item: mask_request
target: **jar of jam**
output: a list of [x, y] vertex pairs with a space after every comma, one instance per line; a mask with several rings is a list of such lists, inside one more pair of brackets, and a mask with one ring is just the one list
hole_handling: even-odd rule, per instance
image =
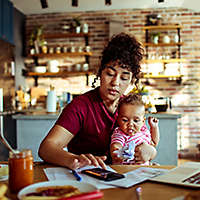
[[16, 193], [17, 192], [21, 189], [33, 183], [34, 179], [33, 159], [32, 155], [32, 151], [29, 149], [25, 149], [16, 153], [10, 152], [9, 153], [9, 161], [8, 159], [9, 167], [9, 187], [11, 191], [12, 192]]

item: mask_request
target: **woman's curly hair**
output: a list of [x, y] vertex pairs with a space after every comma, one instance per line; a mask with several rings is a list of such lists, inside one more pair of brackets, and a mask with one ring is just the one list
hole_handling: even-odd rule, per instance
[[138, 42], [136, 38], [125, 33], [119, 33], [121, 34], [114, 35], [108, 43], [106, 47], [104, 49], [102, 53], [101, 62], [97, 75], [97, 78], [101, 76], [102, 71], [105, 69], [106, 65], [107, 64], [112, 61], [114, 62], [116, 61], [120, 63], [120, 65], [129, 66], [127, 67], [133, 74], [133, 78], [135, 78], [135, 83], [136, 85], [139, 80], [139, 75], [141, 67], [140, 64], [144, 54], [144, 50], [140, 42]]

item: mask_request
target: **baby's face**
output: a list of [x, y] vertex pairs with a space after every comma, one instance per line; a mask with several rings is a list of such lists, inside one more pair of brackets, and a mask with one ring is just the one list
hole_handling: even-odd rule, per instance
[[117, 121], [120, 128], [124, 133], [131, 136], [135, 134], [136, 132], [140, 131], [143, 125], [145, 120], [144, 118], [145, 110], [144, 106], [140, 105], [123, 104], [120, 108], [119, 113], [119, 115]]

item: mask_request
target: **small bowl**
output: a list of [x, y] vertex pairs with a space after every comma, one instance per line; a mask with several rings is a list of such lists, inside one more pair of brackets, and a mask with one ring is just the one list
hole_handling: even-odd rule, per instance
[[34, 72], [41, 73], [45, 73], [46, 71], [46, 66], [35, 66], [33, 69]]

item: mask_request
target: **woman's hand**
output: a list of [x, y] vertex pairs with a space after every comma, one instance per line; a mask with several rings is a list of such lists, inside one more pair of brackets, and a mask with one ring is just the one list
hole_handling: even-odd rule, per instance
[[69, 164], [69, 168], [74, 169], [80, 168], [88, 165], [92, 165], [96, 167], [100, 167], [99, 166], [103, 168], [104, 169], [106, 169], [106, 166], [104, 162], [107, 158], [106, 156], [95, 156], [91, 154], [80, 154], [82, 155], [78, 155], [74, 156], [71, 162], [71, 164]]
[[136, 163], [140, 164], [143, 163], [144, 163], [151, 160], [155, 157], [157, 152], [155, 148], [151, 145], [146, 143], [143, 143], [141, 144], [137, 146], [136, 145], [135, 152], [135, 159]]

